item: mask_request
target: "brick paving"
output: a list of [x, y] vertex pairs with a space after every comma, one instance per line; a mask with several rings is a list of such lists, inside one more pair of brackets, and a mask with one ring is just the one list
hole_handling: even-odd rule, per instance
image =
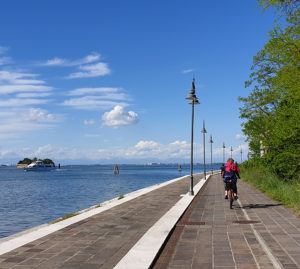
[[214, 175], [209, 181], [202, 194], [198, 194], [192, 203], [177, 224], [172, 234], [152, 267], [156, 269], [203, 268], [216, 268], [223, 269], [236, 268], [241, 269], [262, 268], [285, 268], [289, 269], [300, 268], [300, 218], [295, 217], [290, 210], [285, 208], [277, 202], [269, 198], [251, 186], [243, 182], [238, 182], [239, 202], [235, 201], [233, 210], [229, 209], [229, 202], [224, 199], [224, 189], [220, 175]]
[[[181, 199], [181, 194], [186, 194], [189, 189], [189, 177], [186, 178], [155, 190], [103, 212], [73, 224], [53, 233], [0, 256], [0, 269], [30, 269], [34, 268], [41, 269], [54, 269], [58, 268], [73, 269], [81, 268], [85, 269], [104, 268], [113, 268], [121, 259], [147, 231], [158, 220], [178, 201]], [[199, 182], [200, 176], [195, 176], [195, 184]]]

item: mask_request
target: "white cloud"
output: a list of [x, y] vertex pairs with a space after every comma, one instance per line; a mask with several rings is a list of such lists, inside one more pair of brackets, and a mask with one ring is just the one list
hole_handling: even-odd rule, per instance
[[46, 66], [77, 66], [94, 62], [99, 61], [101, 57], [101, 55], [97, 53], [93, 53], [81, 59], [76, 60], [72, 60], [64, 59], [56, 57], [47, 61], [47, 62], [41, 64], [41, 65]]
[[153, 141], [139, 141], [135, 146], [135, 148], [141, 149], [150, 148], [154, 148], [158, 146], [158, 143]]
[[0, 65], [3, 65], [8, 64], [12, 62], [12, 59], [9, 57], [1, 57], [0, 60]]
[[[35, 149], [25, 148], [17, 151], [0, 148], [0, 157], [4, 158], [12, 156], [17, 157], [21, 159], [25, 156], [30, 157], [37, 157], [44, 158], [48, 157], [54, 160], [63, 160], [66, 162], [72, 162], [72, 160], [85, 160], [115, 162], [116, 159], [125, 161], [127, 160], [137, 162], [150, 162], [154, 161], [167, 162], [171, 160], [181, 162], [183, 161], [190, 162], [190, 144], [186, 141], [177, 141], [166, 144], [161, 144], [151, 140], [147, 141], [141, 140], [133, 146], [126, 148], [109, 148], [87, 149], [82, 149], [62, 147], [55, 147], [51, 145], [44, 145], [40, 146]], [[241, 148], [243, 151], [243, 160], [246, 159], [248, 147], [247, 145], [240, 145], [234, 149], [233, 158], [239, 162], [241, 157], [240, 152]], [[213, 154], [213, 160], [218, 161], [222, 160], [222, 147], [214, 149]], [[194, 144], [194, 157], [198, 156], [202, 156], [202, 149], [199, 144]], [[90, 138], [98, 138], [100, 134], [86, 134], [85, 137]], [[200, 159], [194, 158], [195, 162], [202, 161], [201, 157]], [[230, 152], [226, 152], [226, 158], [230, 157]], [[0, 139], [2, 133], [0, 128]]]
[[126, 112], [122, 106], [118, 105], [116, 106], [115, 106], [113, 110], [104, 113], [102, 117], [103, 122], [104, 121], [103, 125], [109, 126], [115, 128], [122, 126], [132, 125], [137, 123], [138, 121], [138, 116], [136, 112], [130, 111]]
[[183, 70], [182, 73], [185, 74], [190, 73], [194, 71], [194, 69], [185, 69], [187, 70]]
[[0, 54], [2, 54], [6, 53], [6, 50], [7, 52], [9, 48], [7, 47], [0, 46]]
[[19, 92], [32, 92], [36, 91], [38, 92], [49, 91], [53, 89], [53, 88], [49, 86], [39, 85], [31, 85], [27, 84], [29, 85], [1, 85], [0, 88], [0, 94], [9, 94]]
[[84, 71], [82, 72], [78, 72], [72, 73], [66, 77], [70, 79], [79, 78], [86, 78], [104, 76], [110, 74], [111, 72], [106, 63], [99, 62], [99, 63], [89, 65], [85, 65], [79, 66], [79, 69]]
[[240, 134], [236, 134], [235, 138], [237, 139], [235, 140], [240, 140], [245, 141], [246, 137], [245, 136]]
[[47, 113], [47, 111], [39, 108], [30, 108], [26, 113], [22, 115], [22, 117], [24, 120], [36, 122], [49, 122], [54, 121], [54, 115], [52, 114]]
[[89, 94], [109, 93], [113, 93], [118, 92], [123, 89], [119, 88], [109, 88], [101, 87], [99, 88], [80, 88], [70, 91], [67, 95], [72, 96], [87, 95], [85, 94], [91, 95]]
[[19, 108], [15, 108], [8, 111], [0, 111], [0, 135], [1, 139], [5, 140], [9, 140], [24, 136], [31, 133], [36, 131], [45, 129], [52, 128], [59, 122], [63, 120], [62, 115], [56, 114], [52, 114], [45, 110], [40, 108], [24, 108], [20, 106]]
[[107, 100], [103, 100], [101, 96], [86, 96], [84, 97], [78, 98], [74, 98], [67, 100], [65, 100], [62, 104], [62, 105], [72, 107], [77, 109], [90, 110], [106, 110], [118, 105], [127, 106], [128, 104], [126, 103], [118, 102]]
[[12, 99], [2, 100], [0, 102], [0, 107], [18, 107], [31, 105], [44, 104], [48, 102], [48, 100], [29, 98], [25, 99], [17, 98], [10, 98]]
[[42, 93], [44, 92], [29, 92], [27, 93], [20, 93], [16, 94], [16, 97], [19, 98], [36, 98], [47, 97], [53, 94], [49, 92]]
[[79, 88], [69, 92], [67, 95], [72, 96], [79, 96], [83, 95], [90, 94], [90, 95], [79, 97], [72, 98], [64, 101], [62, 104], [63, 105], [71, 107], [78, 109], [93, 110], [106, 110], [119, 105], [123, 107], [129, 106], [127, 102], [130, 98], [127, 94], [120, 92], [123, 89], [119, 88]]
[[10, 84], [43, 84], [46, 82], [42, 80], [33, 79], [39, 75], [35, 74], [18, 72], [13, 72], [5, 70], [1, 70], [0, 73], [0, 84], [1, 82], [3, 85], [3, 81], [7, 82]]
[[45, 63], [41, 65], [48, 66], [58, 66], [65, 65], [67, 62], [67, 60], [55, 57], [55, 58], [49, 60]]
[[96, 123], [97, 122], [93, 119], [89, 119], [91, 120], [84, 120], [84, 125], [95, 125]]

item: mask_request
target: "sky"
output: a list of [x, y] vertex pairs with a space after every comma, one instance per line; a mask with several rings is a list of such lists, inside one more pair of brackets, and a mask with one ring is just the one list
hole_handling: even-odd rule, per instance
[[210, 161], [210, 151], [209, 136], [213, 139], [212, 150], [213, 162], [223, 161], [222, 146], [225, 142], [226, 158], [232, 155], [239, 162], [247, 158], [248, 146], [242, 133], [238, 97], [249, 95], [250, 89], [244, 87], [244, 82], [249, 78], [253, 57], [268, 40], [267, 33], [274, 27], [274, 13], [270, 10], [262, 11], [255, 0], [208, 1], [190, 0], [87, 0], [65, 1], [11, 0], [0, 2], [0, 164], [16, 163], [26, 157], [51, 158], [55, 163], [68, 164], [95, 164], [167, 162], [189, 162], [191, 145], [191, 123], [192, 107], [185, 98], [190, 93], [193, 76], [200, 105], [195, 106], [194, 125], [194, 162], [203, 162], [203, 136], [201, 131], [204, 120], [206, 131], [206, 162]]

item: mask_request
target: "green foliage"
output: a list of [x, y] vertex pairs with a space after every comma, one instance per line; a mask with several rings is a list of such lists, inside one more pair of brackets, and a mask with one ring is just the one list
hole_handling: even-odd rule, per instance
[[[18, 164], [28, 164], [28, 165], [35, 161], [39, 160], [36, 156], [35, 158], [31, 160], [30, 158], [24, 158], [24, 159], [19, 161]], [[48, 164], [54, 164], [54, 163], [51, 159], [45, 158], [47, 159], [42, 160], [43, 163]]]
[[28, 158], [24, 158], [24, 159], [19, 161], [18, 164], [28, 164], [32, 163], [32, 160]]
[[46, 158], [47, 159], [42, 160], [44, 164], [51, 164], [54, 162], [50, 159]]
[[[246, 121], [242, 125], [243, 131], [247, 137], [251, 151], [253, 152], [253, 157], [259, 158], [260, 154], [260, 148], [262, 143], [265, 153], [260, 161], [271, 168], [275, 173], [284, 178], [299, 178], [300, 174], [300, 83], [300, 12], [298, 5], [295, 1], [286, 1], [260, 0], [260, 4], [265, 7], [274, 5], [286, 15], [286, 23], [285, 27], [277, 25], [269, 33], [269, 40], [262, 50], [258, 52], [253, 61], [252, 72], [249, 79], [245, 84], [246, 87], [252, 87], [252, 91], [248, 97], [240, 97], [239, 100], [244, 104], [240, 111], [240, 117]], [[284, 11], [289, 7], [289, 12]]]
[[74, 212], [76, 213], [71, 213], [67, 214], [60, 218], [56, 220], [49, 222], [53, 224], [64, 220], [70, 218], [79, 214], [78, 212]]
[[292, 208], [299, 217], [300, 215], [300, 180], [286, 181], [282, 181], [278, 176], [267, 170], [257, 162], [251, 160], [251, 162], [246, 162], [241, 165], [241, 176], [242, 180], [247, 182], [251, 184], [263, 192], [270, 197], [282, 203], [286, 206]]
[[125, 198], [124, 197], [124, 195], [122, 193], [118, 198], [118, 200]]

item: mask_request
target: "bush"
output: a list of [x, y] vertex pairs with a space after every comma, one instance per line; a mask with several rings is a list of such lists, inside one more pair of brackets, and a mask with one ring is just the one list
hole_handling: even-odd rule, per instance
[[242, 180], [251, 184], [255, 187], [263, 192], [268, 196], [280, 202], [286, 206], [292, 208], [299, 217], [300, 215], [300, 181], [296, 179], [287, 181], [283, 180], [273, 173], [262, 167], [254, 164], [256, 162], [245, 162], [241, 167], [241, 176]]

